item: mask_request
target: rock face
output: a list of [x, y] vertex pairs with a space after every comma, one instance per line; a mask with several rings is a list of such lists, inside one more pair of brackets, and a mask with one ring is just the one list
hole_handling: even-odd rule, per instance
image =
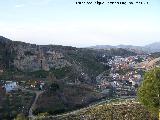
[[60, 68], [72, 65], [68, 62], [68, 61], [64, 59], [64, 55], [60, 52], [52, 50], [54, 49], [45, 50], [44, 47], [34, 45], [26, 44], [26, 46], [24, 46], [20, 44], [16, 47], [14, 47], [15, 52], [16, 50], [17, 55], [15, 59], [14, 60], [14, 66], [18, 69], [24, 71], [33, 71], [42, 70], [49, 71], [51, 67], [52, 68]]
[[[61, 68], [66, 66], [70, 66], [71, 65], [68, 61], [64, 59], [64, 55], [59, 51], [55, 51], [53, 48], [49, 48], [42, 46], [30, 44], [25, 43], [21, 42], [14, 42], [3, 37], [0, 37], [0, 44], [2, 49], [1, 52], [1, 59], [3, 56], [2, 62], [4, 62], [4, 65], [7, 60], [9, 65], [9, 62], [11, 62], [12, 66], [13, 64], [15, 68], [22, 71], [29, 71], [44, 70], [48, 71], [49, 69], [54, 67], [55, 68]], [[12, 58], [12, 60], [13, 61], [8, 61], [11, 56], [13, 55], [13, 51], [14, 53], [14, 58]], [[6, 58], [8, 59], [5, 59]], [[6, 66], [5, 67], [6, 69]]]
[[[14, 42], [6, 38], [2, 37], [0, 37], [0, 44], [2, 49], [1, 51], [2, 53], [0, 57], [3, 58], [2, 61], [4, 64], [4, 68], [6, 68], [8, 64], [12, 64], [16, 69], [23, 71], [30, 71], [45, 70], [47, 71], [51, 69], [49, 68], [60, 68], [72, 65], [68, 61], [64, 59], [64, 55], [59, 51], [55, 51], [53, 48], [49, 48], [42, 46], [30, 44], [25, 43], [21, 42]], [[7, 58], [10, 58], [13, 54], [14, 51], [14, 58], [12, 58], [12, 61]], [[8, 62], [8, 63], [5, 62], [9, 61]]]

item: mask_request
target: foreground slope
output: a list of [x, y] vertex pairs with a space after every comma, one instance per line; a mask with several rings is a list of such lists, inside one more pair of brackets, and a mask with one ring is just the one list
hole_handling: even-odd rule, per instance
[[70, 113], [62, 115], [56, 116], [47, 116], [39, 115], [37, 118], [36, 116], [36, 120], [53, 120], [51, 119], [58, 120], [150, 120], [150, 114], [143, 106], [138, 103], [132, 101], [132, 102], [127, 101], [129, 102], [125, 102], [115, 103], [115, 102], [107, 104], [108, 103], [104, 103], [99, 105], [93, 106], [76, 111], [74, 111]]

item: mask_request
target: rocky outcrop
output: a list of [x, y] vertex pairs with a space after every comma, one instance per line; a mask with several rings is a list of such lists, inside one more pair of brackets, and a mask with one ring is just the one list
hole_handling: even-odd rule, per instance
[[14, 60], [14, 64], [15, 68], [16, 68], [23, 71], [31, 71], [44, 70], [48, 71], [52, 68], [60, 68], [72, 65], [68, 62], [68, 61], [64, 59], [64, 55], [60, 52], [57, 52], [52, 49], [47, 50], [47, 51], [42, 47], [37, 45], [25, 44], [20, 44], [19, 42], [19, 45], [14, 46], [14, 50], [15, 50], [17, 54], [15, 59]]

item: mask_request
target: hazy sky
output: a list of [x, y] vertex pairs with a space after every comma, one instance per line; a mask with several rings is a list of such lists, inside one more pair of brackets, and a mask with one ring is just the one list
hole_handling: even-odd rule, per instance
[[[106, 3], [102, 5], [93, 4], [89, 5], [85, 4], [76, 4], [77, 1], [97, 1], [91, 0], [0, 0], [0, 35], [7, 37], [13, 40], [33, 43], [40, 44], [54, 44], [69, 45], [73, 46], [82, 47], [97, 45], [115, 45], [122, 44], [143, 45], [157, 41], [160, 41], [160, 0], [98, 0]], [[131, 2], [139, 1], [144, 3], [149, 2], [149, 4], [117, 5], [106, 4], [111, 1], [117, 1], [121, 2], [126, 1], [126, 2], [133, 1]]]

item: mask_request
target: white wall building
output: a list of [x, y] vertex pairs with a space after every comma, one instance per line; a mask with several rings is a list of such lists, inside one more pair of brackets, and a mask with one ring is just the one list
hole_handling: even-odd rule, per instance
[[5, 83], [5, 87], [4, 85], [6, 92], [11, 92], [13, 90], [17, 90], [18, 88], [17, 82], [10, 82], [6, 84]]

